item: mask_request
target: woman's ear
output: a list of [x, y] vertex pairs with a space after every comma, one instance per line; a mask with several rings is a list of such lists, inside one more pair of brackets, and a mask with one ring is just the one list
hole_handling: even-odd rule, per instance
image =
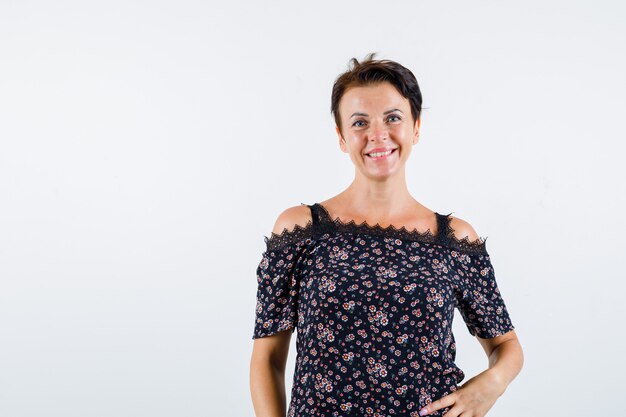
[[339, 139], [339, 145], [342, 151], [347, 153], [348, 152], [347, 148], [346, 143], [341, 133], [340, 127], [336, 126], [336, 132]]
[[415, 123], [414, 130], [414, 134], [413, 143], [414, 145], [418, 143], [419, 139], [419, 134], [421, 123], [421, 122], [420, 118], [418, 118]]

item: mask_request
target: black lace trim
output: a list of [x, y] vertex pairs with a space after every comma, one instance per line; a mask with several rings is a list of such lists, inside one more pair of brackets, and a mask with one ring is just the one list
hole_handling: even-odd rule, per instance
[[313, 236], [312, 220], [310, 220], [303, 226], [296, 224], [294, 230], [288, 230], [286, 227], [279, 235], [271, 231], [270, 237], [264, 236], [267, 251], [275, 250], [293, 243], [304, 240]]
[[345, 222], [338, 218], [332, 219], [329, 213], [323, 205], [316, 204], [323, 211], [325, 219], [323, 219], [320, 226], [330, 232], [334, 229], [345, 232], [354, 233], [371, 234], [381, 236], [387, 236], [397, 238], [404, 240], [441, 244], [457, 250], [480, 253], [487, 253], [486, 248], [486, 238], [479, 238], [473, 241], [466, 237], [459, 239], [454, 235], [454, 231], [449, 225], [450, 220], [447, 214], [443, 234], [444, 235], [435, 234], [429, 229], [422, 233], [416, 229], [409, 230], [404, 226], [397, 228], [393, 225], [383, 227], [378, 223], [373, 226], [364, 221], [358, 225], [354, 220]]
[[331, 234], [337, 231], [341, 232], [390, 237], [405, 240], [439, 244], [457, 250], [482, 254], [487, 254], [486, 245], [487, 238], [480, 237], [472, 242], [467, 236], [459, 239], [455, 236], [454, 231], [449, 225], [449, 215], [447, 215], [444, 230], [437, 234], [433, 234], [431, 230], [421, 232], [416, 229], [408, 230], [404, 226], [397, 228], [393, 225], [383, 227], [378, 223], [372, 226], [365, 221], [359, 224], [352, 220], [345, 222], [338, 218], [332, 219], [324, 206], [317, 204], [324, 214], [316, 226], [316, 230], [313, 230], [313, 220], [309, 220], [305, 226], [298, 225], [292, 230], [285, 229], [279, 234], [272, 232], [270, 237], [265, 236], [265, 241], [268, 251], [278, 249], [287, 245], [313, 237], [317, 235]]
[[383, 227], [378, 223], [372, 226], [365, 221], [359, 224], [352, 220], [345, 222], [338, 218], [330, 220], [331, 223], [323, 223], [319, 226], [328, 231], [337, 230], [342, 232], [368, 234], [372, 235], [393, 237], [405, 240], [435, 243], [438, 237], [432, 233], [430, 229], [424, 232], [420, 232], [416, 230], [407, 230], [404, 226], [397, 228], [393, 225]]
[[487, 236], [486, 238], [480, 237], [472, 241], [466, 236], [459, 240], [454, 234], [454, 230], [449, 227], [446, 233], [447, 246], [454, 249], [464, 251], [475, 253], [484, 254], [488, 254], [486, 247]]

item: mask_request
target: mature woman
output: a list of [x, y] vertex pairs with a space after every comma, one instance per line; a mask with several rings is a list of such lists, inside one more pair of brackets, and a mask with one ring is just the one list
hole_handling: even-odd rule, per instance
[[[257, 417], [343, 416], [484, 416], [522, 368], [523, 354], [505, 303], [500, 293], [485, 242], [466, 220], [433, 211], [416, 200], [408, 191], [404, 168], [419, 137], [422, 96], [414, 74], [400, 64], [387, 60], [375, 60], [372, 53], [362, 62], [352, 59], [350, 69], [335, 80], [331, 107], [341, 150], [349, 155], [355, 167], [355, 179], [343, 192], [322, 202], [288, 208], [278, 217], [257, 270], [258, 289], [249, 385]], [[455, 363], [456, 348], [452, 325], [455, 307], [459, 310], [470, 333], [477, 338], [488, 356], [489, 368], [460, 385], [465, 375]], [[297, 329], [297, 355], [289, 406], [286, 411], [285, 370], [291, 335]]]

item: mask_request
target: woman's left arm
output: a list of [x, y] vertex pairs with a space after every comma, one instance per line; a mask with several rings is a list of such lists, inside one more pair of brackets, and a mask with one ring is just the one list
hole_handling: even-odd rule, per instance
[[[492, 338], [483, 338], [476, 336], [486, 353], [489, 363], [489, 368], [468, 380], [456, 391], [433, 402], [420, 410], [420, 417], [440, 409], [452, 407], [445, 413], [445, 417], [457, 417], [462, 413], [476, 417], [483, 417], [493, 406], [498, 398], [503, 394], [510, 383], [520, 372], [524, 361], [522, 349], [514, 329], [506, 333]], [[458, 240], [466, 238], [474, 243], [480, 237], [473, 227], [466, 221], [457, 217], [451, 216], [450, 226]]]
[[420, 410], [420, 416], [424, 416], [442, 408], [451, 407], [446, 413], [445, 417], [457, 417], [462, 413], [478, 417], [485, 416], [515, 377], [519, 374], [523, 365], [523, 352], [515, 331], [512, 330], [503, 335], [488, 339], [477, 337], [488, 358], [489, 368], [465, 382], [458, 390], [437, 400]]
[[500, 387], [501, 395], [522, 369], [524, 359], [521, 345], [514, 330], [511, 330], [505, 334], [494, 338], [489, 339], [477, 338], [485, 351], [489, 362], [489, 367], [485, 372], [489, 374], [493, 377], [495, 385]]

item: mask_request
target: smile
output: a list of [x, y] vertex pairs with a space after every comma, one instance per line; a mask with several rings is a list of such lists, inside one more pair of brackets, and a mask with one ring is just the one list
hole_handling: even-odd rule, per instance
[[378, 160], [383, 159], [389, 156], [397, 150], [397, 148], [395, 149], [384, 152], [379, 152], [367, 154], [364, 154], [367, 156], [371, 159]]

